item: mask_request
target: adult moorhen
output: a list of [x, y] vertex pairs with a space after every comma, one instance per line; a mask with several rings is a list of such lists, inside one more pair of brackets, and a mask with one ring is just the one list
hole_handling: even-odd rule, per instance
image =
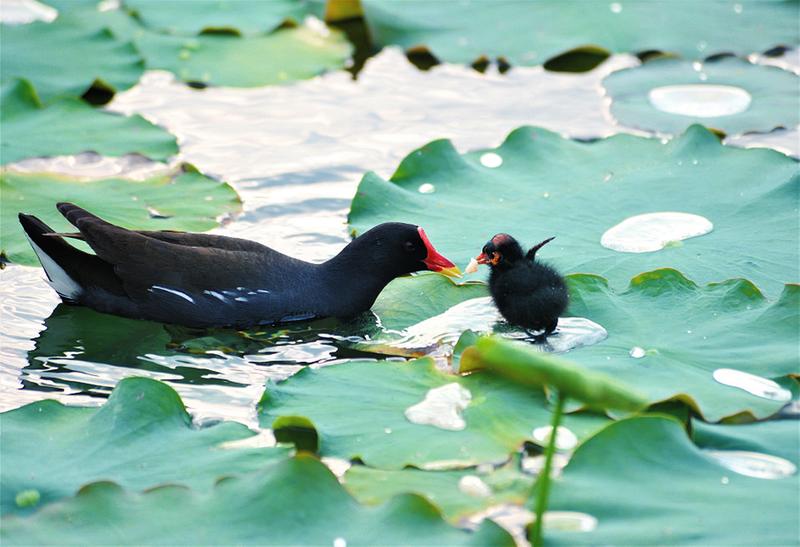
[[[225, 326], [239, 327], [331, 316], [350, 317], [369, 309], [383, 288], [395, 277], [426, 269], [452, 275], [460, 274], [454, 264], [437, 252], [421, 227], [402, 223], [386, 223], [375, 227], [353, 240], [337, 255], [324, 263], [316, 264], [296, 259], [255, 242], [223, 236], [170, 231], [133, 231], [112, 224], [73, 204], [60, 202], [56, 208], [80, 233], [58, 234], [36, 217], [20, 213], [19, 219], [43, 267], [51, 285], [65, 302], [87, 306], [99, 311], [129, 317], [196, 327]], [[84, 240], [96, 254], [84, 252], [68, 244], [65, 237]]]
[[537, 250], [555, 238], [549, 238], [536, 245], [525, 254], [516, 239], [504, 232], [494, 236], [483, 248], [481, 254], [472, 260], [466, 271], [470, 273], [476, 271], [478, 264], [488, 264], [490, 268], [489, 287], [491, 295], [501, 315], [510, 323], [531, 331], [542, 331], [546, 337], [556, 329], [559, 317], [568, 306], [568, 293], [564, 279], [553, 267], [535, 260]]

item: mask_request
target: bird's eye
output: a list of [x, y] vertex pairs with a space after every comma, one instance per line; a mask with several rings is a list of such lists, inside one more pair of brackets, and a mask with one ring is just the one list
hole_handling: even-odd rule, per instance
[[407, 240], [404, 244], [404, 248], [406, 252], [414, 252], [416, 249], [416, 245], [412, 242]]

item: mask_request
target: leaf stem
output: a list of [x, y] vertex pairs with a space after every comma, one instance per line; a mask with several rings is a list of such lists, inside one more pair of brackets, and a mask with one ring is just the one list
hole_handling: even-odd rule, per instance
[[560, 391], [555, 391], [555, 409], [551, 420], [552, 431], [545, 452], [545, 461], [543, 469], [537, 481], [537, 486], [535, 512], [535, 520], [533, 524], [532, 545], [535, 547], [542, 547], [543, 543], [543, 518], [547, 505], [549, 495], [552, 461], [555, 449], [558, 428], [561, 422], [565, 400]]

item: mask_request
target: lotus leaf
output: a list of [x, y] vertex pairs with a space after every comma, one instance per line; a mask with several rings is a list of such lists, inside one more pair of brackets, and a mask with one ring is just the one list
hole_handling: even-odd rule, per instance
[[394, 496], [406, 493], [415, 493], [421, 495], [440, 508], [449, 521], [457, 523], [466, 517], [493, 506], [505, 503], [522, 504], [527, 500], [535, 478], [516, 469], [520, 462], [515, 457], [507, 464], [495, 470], [487, 471], [473, 469], [444, 471], [425, 471], [411, 468], [399, 470], [383, 470], [355, 464], [345, 473], [344, 486], [361, 502], [367, 504], [377, 504], [386, 502]]
[[41, 494], [41, 504], [72, 495], [84, 484], [99, 480], [113, 480], [128, 488], [140, 490], [165, 483], [190, 485], [194, 489], [209, 490], [218, 478], [253, 471], [289, 454], [286, 448], [250, 448], [222, 449], [219, 444], [251, 437], [253, 433], [240, 423], [228, 422], [196, 430], [177, 393], [165, 384], [151, 379], [131, 377], [121, 381], [101, 408], [69, 407], [52, 400], [36, 402], [2, 414], [2, 440], [0, 447], [3, 463], [0, 473], [0, 506], [4, 514], [16, 511], [15, 497], [20, 491], [35, 490]]
[[715, 381], [714, 372], [720, 369], [732, 369], [766, 378], [776, 378], [798, 374], [797, 349], [800, 330], [800, 285], [787, 285], [778, 301], [770, 303], [750, 281], [738, 279], [698, 286], [675, 270], [663, 269], [642, 274], [632, 279], [627, 291], [618, 292], [611, 289], [603, 278], [591, 275], [570, 275], [571, 303], [569, 312], [598, 322], [608, 330], [609, 338], [597, 344], [577, 349], [570, 353], [575, 360], [597, 371], [606, 373], [639, 389], [653, 402], [677, 398], [689, 404], [711, 422], [739, 414], [764, 417], [780, 410], [790, 393], [784, 389], [764, 387], [757, 378], [738, 379], [746, 386], [736, 387]]
[[145, 26], [157, 31], [175, 34], [195, 34], [205, 31], [228, 31], [240, 34], [250, 35], [272, 31], [286, 21], [298, 22], [315, 7], [305, 0], [162, 0], [156, 2], [150, 0], [124, 0], [124, 7], [133, 13]]
[[[800, 175], [797, 162], [777, 152], [763, 149], [742, 150], [723, 146], [710, 131], [694, 125], [687, 132], [667, 143], [628, 135], [618, 135], [590, 143], [573, 142], [547, 130], [524, 127], [513, 131], [500, 148], [460, 155], [449, 141], [436, 140], [406, 157], [388, 182], [370, 172], [363, 177], [352, 203], [348, 221], [358, 234], [379, 223], [390, 220], [420, 223], [444, 255], [463, 264], [478, 253], [485, 242], [497, 232], [508, 232], [530, 246], [550, 236], [558, 237], [536, 255], [567, 272], [591, 272], [606, 276], [614, 284], [626, 283], [634, 274], [660, 267], [674, 267], [701, 283], [743, 276], [769, 292], [780, 290], [784, 283], [800, 280], [800, 241], [796, 227]], [[666, 246], [651, 252], [621, 252], [601, 245], [604, 233], [632, 216], [660, 212], [682, 212], [700, 216], [713, 223], [713, 231], [699, 237], [670, 242], [671, 234], [651, 240]], [[632, 228], [623, 236], [634, 242], [644, 233]], [[683, 220], [676, 224], [665, 223], [680, 231], [686, 227]], [[454, 229], [453, 218], [469, 219]]]
[[796, 109], [799, 78], [793, 73], [779, 68], [752, 64], [736, 58], [726, 58], [701, 65], [687, 61], [667, 58], [651, 61], [640, 67], [616, 71], [602, 82], [611, 101], [611, 114], [622, 125], [665, 133], [680, 133], [693, 123], [700, 123], [728, 133], [768, 132], [778, 127], [794, 128], [800, 121], [800, 110]]
[[579, 400], [588, 406], [599, 409], [620, 409], [632, 411], [642, 409], [646, 404], [646, 400], [637, 393], [609, 376], [595, 372], [566, 359], [546, 354], [531, 348], [529, 344], [524, 344], [493, 337], [483, 337], [477, 341], [474, 348], [463, 352], [460, 363], [460, 371], [472, 371], [484, 368], [492, 371], [517, 383], [534, 387], [542, 387], [547, 386], [557, 390], [562, 396]]
[[796, 25], [797, 4], [793, 0], [768, 2], [753, 0], [730, 1], [709, 0], [699, 3], [692, 0], [672, 0], [668, 2], [587, 2], [583, 0], [500, 0], [467, 2], [455, 6], [449, 2], [432, 2], [425, 0], [362, 0], [364, 14], [374, 41], [381, 45], [397, 44], [407, 48], [427, 47], [441, 61], [470, 63], [481, 57], [501, 57], [516, 65], [538, 65], [557, 55], [576, 48], [594, 45], [612, 52], [639, 52], [659, 50], [691, 58], [702, 58], [715, 53], [728, 52], [744, 55], [767, 50], [775, 46], [796, 44], [798, 40]]
[[118, 38], [109, 28], [98, 26], [96, 18], [82, 18], [80, 13], [59, 17], [52, 23], [37, 22], [16, 26], [2, 25], [2, 47], [0, 51], [0, 83], [6, 84], [18, 78], [29, 80], [44, 103], [48, 103], [54, 98], [60, 96], [80, 96], [96, 82], [112, 91], [122, 90], [132, 87], [144, 71], [144, 61], [132, 43]]
[[230, 478], [218, 483], [211, 492], [204, 493], [177, 486], [162, 486], [142, 494], [129, 492], [114, 483], [99, 482], [84, 486], [76, 497], [57, 504], [28, 518], [6, 518], [0, 535], [4, 545], [57, 543], [62, 544], [168, 544], [371, 545], [382, 544], [407, 545], [514, 545], [509, 535], [492, 522], [486, 523], [474, 534], [448, 526], [436, 508], [419, 496], [409, 495], [401, 496], [380, 507], [363, 507], [349, 496], [331, 472], [312, 456], [302, 454], [245, 477]]
[[265, 36], [244, 37], [222, 34], [207, 34], [191, 37], [174, 36], [149, 32], [142, 33], [136, 40], [136, 44], [146, 59], [148, 68], [169, 70], [185, 81], [225, 86], [253, 87], [271, 84], [287, 83], [294, 80], [313, 77], [325, 71], [342, 68], [351, 53], [351, 46], [340, 31], [331, 30], [321, 33], [306, 26], [284, 29]]
[[[2, 216], [2, 237], [0, 247], [4, 256], [14, 262], [29, 265], [39, 264], [17, 220], [17, 212], [23, 212], [37, 215], [57, 231], [75, 231], [56, 210], [54, 205], [60, 201], [71, 201], [114, 223], [130, 228], [149, 230], [172, 229], [195, 231], [205, 231], [217, 225], [217, 217], [238, 211], [241, 205], [237, 195], [230, 186], [218, 182], [192, 170], [180, 173], [176, 172], [152, 177], [142, 182], [118, 178], [87, 181], [70, 176], [40, 173], [23, 173], [7, 170], [0, 173], [0, 187], [3, 197], [0, 209]], [[198, 199], [186, 200], [187, 193], [194, 195]]]
[[178, 149], [175, 137], [138, 115], [128, 117], [101, 111], [76, 98], [61, 98], [46, 106], [41, 104], [32, 86], [24, 80], [2, 85], [0, 103], [0, 122], [3, 128], [0, 138], [0, 163], [4, 164], [31, 157], [66, 155], [87, 151], [93, 151], [108, 156], [118, 156], [130, 153], [136, 153], [158, 160], [163, 160], [177, 153]]
[[480, 283], [455, 284], [451, 279], [439, 274], [423, 274], [395, 279], [389, 284], [379, 296], [372, 308], [373, 312], [380, 318], [381, 324], [385, 329], [401, 330], [444, 312], [454, 305], [468, 299], [487, 296], [487, 285]]
[[708, 424], [698, 420], [692, 421], [692, 436], [695, 443], [703, 449], [749, 451], [774, 455], [788, 460], [800, 466], [800, 428], [797, 420], [785, 419], [734, 425], [728, 425]]
[[798, 476], [774, 480], [757, 479], [738, 474], [720, 465], [692, 444], [679, 423], [673, 419], [653, 415], [626, 419], [613, 423], [577, 448], [559, 480], [554, 483], [550, 510], [576, 511], [591, 515], [598, 520], [597, 528], [590, 532], [557, 532], [544, 529], [548, 545], [665, 545], [788, 545], [795, 542], [800, 531], [797, 517], [800, 507]]
[[[316, 369], [306, 368], [284, 382], [269, 382], [260, 404], [260, 423], [269, 428], [278, 418], [300, 417], [314, 424], [318, 435], [321, 455], [350, 459], [358, 457], [366, 464], [378, 468], [397, 469], [410, 465], [425, 468], [462, 467], [488, 462], [503, 462], [530, 437], [534, 428], [546, 426], [550, 419], [543, 394], [490, 374], [478, 373], [461, 377], [439, 372], [430, 358], [405, 363], [387, 362], [380, 363], [356, 361]], [[446, 424], [449, 429], [409, 421], [405, 414], [407, 409], [422, 402], [432, 389], [453, 386], [450, 392], [467, 390], [471, 398], [464, 401], [463, 424]], [[564, 424], [581, 439], [608, 421], [600, 415], [583, 413], [566, 417]], [[433, 414], [445, 415], [452, 407]]]

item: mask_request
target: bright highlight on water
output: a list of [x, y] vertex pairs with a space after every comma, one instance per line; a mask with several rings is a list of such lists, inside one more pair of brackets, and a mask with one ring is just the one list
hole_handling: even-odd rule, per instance
[[621, 252], [640, 253], [657, 251], [664, 248], [670, 243], [704, 235], [712, 231], [714, 226], [711, 221], [703, 216], [680, 212], [657, 212], [638, 215], [627, 218], [604, 233], [601, 238], [601, 245], [607, 248]]
[[[734, 86], [702, 84], [664, 86], [652, 89], [648, 94], [649, 101], [657, 109], [668, 113], [694, 117], [709, 118], [733, 115], [746, 111], [749, 107], [752, 99], [749, 93], [743, 89]], [[700, 73], [700, 78], [704, 80], [705, 73]]]

